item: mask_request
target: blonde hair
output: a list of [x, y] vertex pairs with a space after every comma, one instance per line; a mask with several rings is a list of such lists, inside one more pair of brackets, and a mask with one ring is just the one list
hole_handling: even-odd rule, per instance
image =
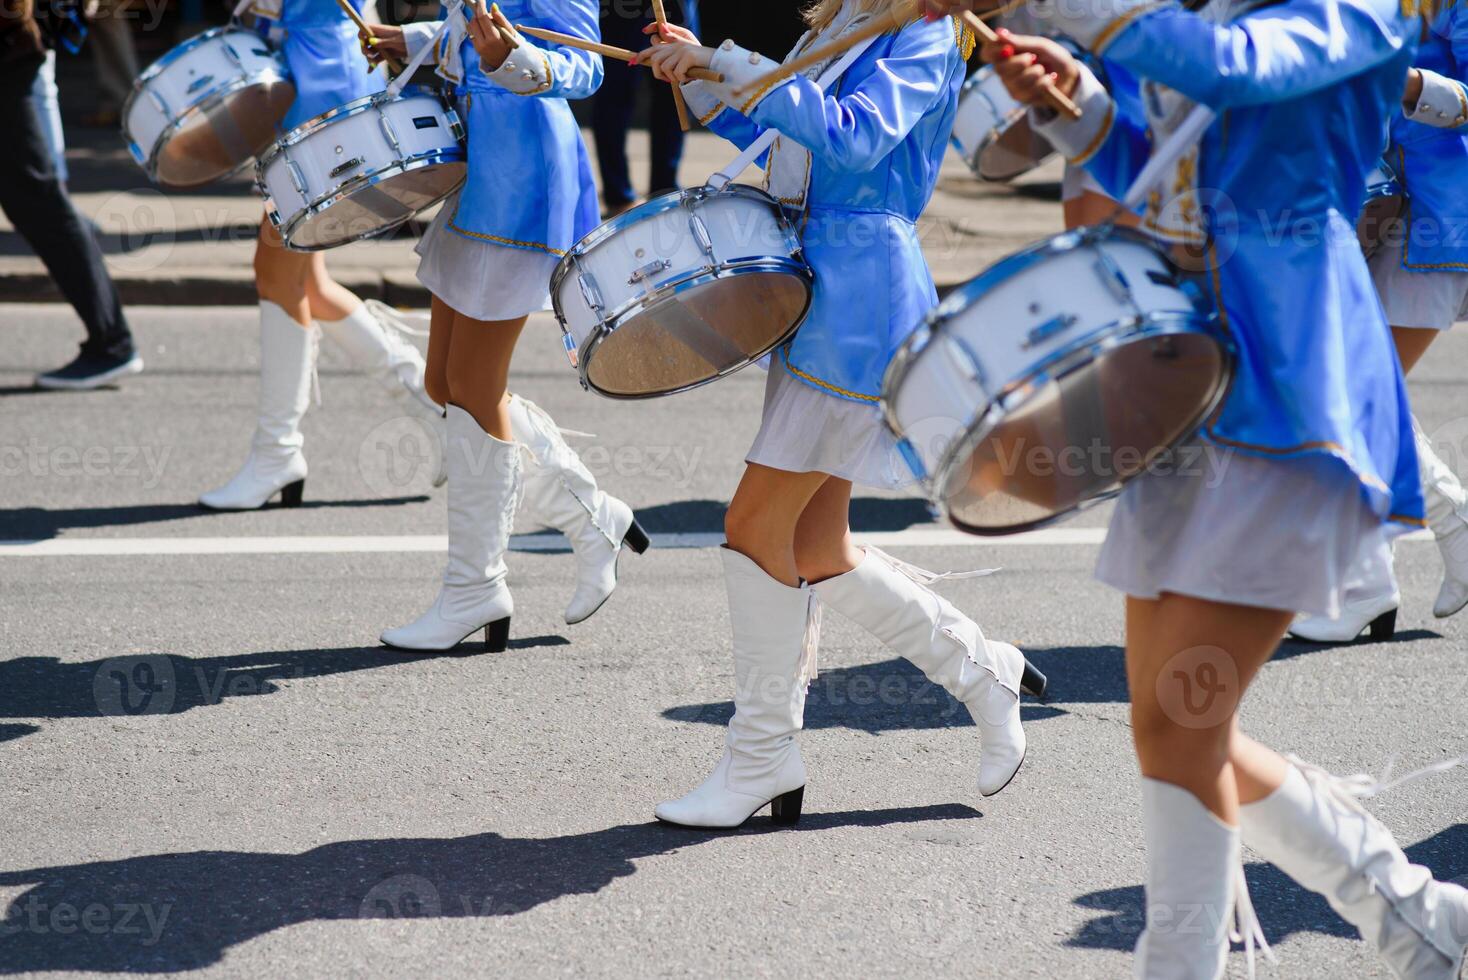
[[[914, 18], [919, 12], [918, 4], [911, 0], [852, 0], [858, 4], [859, 11], [863, 13], [877, 13], [888, 12], [900, 23], [906, 23]], [[835, 18], [847, 0], [814, 0], [803, 12], [804, 19], [811, 28], [818, 31], [828, 26]]]

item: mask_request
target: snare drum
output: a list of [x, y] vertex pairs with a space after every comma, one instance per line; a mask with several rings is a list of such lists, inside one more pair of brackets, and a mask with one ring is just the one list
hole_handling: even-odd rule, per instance
[[266, 201], [267, 214], [289, 248], [300, 251], [320, 251], [379, 235], [401, 226], [419, 212], [444, 199], [463, 183], [468, 168], [463, 127], [456, 112], [433, 90], [409, 87], [396, 97], [386, 91], [353, 101], [314, 118], [284, 136], [262, 155], [257, 165], [257, 187]]
[[1408, 198], [1395, 169], [1387, 159], [1383, 158], [1369, 176], [1367, 184], [1367, 199], [1357, 224], [1358, 239], [1365, 255], [1370, 258], [1392, 238], [1398, 236], [1402, 218], [1406, 210]]
[[133, 156], [154, 182], [179, 189], [200, 186], [227, 176], [243, 168], [277, 137], [277, 126], [295, 99], [295, 88], [285, 58], [256, 33], [232, 26], [207, 31], [175, 47], [139, 76], [122, 112], [123, 135]]
[[975, 174], [984, 180], [1000, 182], [1011, 180], [1036, 168], [1055, 151], [1049, 141], [1034, 132], [1029, 123], [1026, 108], [1011, 97], [992, 66], [986, 66], [975, 73], [963, 87], [952, 136], [953, 145]]
[[565, 256], [552, 278], [551, 293], [569, 357], [585, 388], [616, 399], [651, 398], [680, 392], [714, 381], [759, 360], [795, 332], [810, 308], [814, 275], [803, 256], [799, 237], [779, 204], [765, 192], [746, 185], [729, 184], [720, 189], [705, 186], [660, 197], [628, 211], [592, 232]]
[[1218, 333], [1204, 292], [1143, 235], [1128, 229], [1099, 226], [1059, 235], [1003, 260], [949, 296], [899, 350], [884, 380], [884, 413], [911, 468], [957, 527], [976, 534], [1006, 534], [1039, 526], [1112, 495], [1176, 443], [1191, 436], [1220, 403], [1232, 374], [1232, 349]]

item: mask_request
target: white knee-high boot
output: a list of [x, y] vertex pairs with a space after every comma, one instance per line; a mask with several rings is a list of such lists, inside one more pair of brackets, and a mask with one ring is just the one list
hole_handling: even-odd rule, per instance
[[225, 486], [201, 495], [199, 504], [213, 510], [251, 510], [263, 507], [275, 494], [280, 493], [283, 506], [299, 506], [307, 470], [299, 426], [309, 404], [318, 335], [313, 328], [300, 325], [279, 305], [265, 300], [260, 301], [260, 353], [261, 361], [257, 424], [245, 464]]
[[1325, 897], [1336, 912], [1359, 930], [1366, 941], [1374, 945], [1395, 975], [1403, 980], [1458, 980], [1468, 954], [1468, 891], [1454, 884], [1436, 882], [1427, 868], [1412, 864], [1388, 830], [1361, 806], [1348, 783], [1294, 759], [1283, 785], [1263, 800], [1240, 807], [1245, 843], [1304, 887]]
[[627, 504], [603, 491], [577, 454], [567, 445], [553, 419], [534, 403], [520, 396], [511, 396], [510, 415], [515, 438], [528, 449], [523, 510], [529, 518], [564, 533], [570, 542], [578, 564], [577, 588], [564, 614], [567, 624], [581, 623], [599, 610], [616, 588], [618, 562], [623, 544], [640, 554], [647, 550], [650, 541]]
[[1426, 494], [1428, 523], [1436, 538], [1444, 566], [1444, 581], [1434, 606], [1434, 616], [1445, 619], [1468, 607], [1468, 493], [1453, 472], [1439, 457], [1415, 416], [1413, 422], [1422, 480]]
[[1235, 903], [1241, 893], [1242, 871], [1239, 830], [1222, 822], [1189, 791], [1157, 779], [1142, 779], [1144, 826], [1147, 846], [1146, 925], [1135, 947], [1134, 976], [1139, 980], [1217, 980], [1224, 975]]
[[387, 645], [409, 650], [436, 651], [449, 650], [480, 629], [485, 629], [486, 652], [500, 652], [506, 649], [513, 606], [504, 558], [509, 541], [522, 481], [521, 447], [517, 443], [503, 442], [483, 431], [472, 415], [453, 404], [447, 409], [449, 479], [447, 497], [448, 523], [448, 558], [442, 586], [434, 605], [414, 623], [382, 633], [381, 640]]
[[1019, 697], [1026, 670], [1025, 657], [1011, 644], [987, 640], [975, 622], [915, 577], [919, 572], [874, 549], [869, 549], [856, 569], [812, 586], [822, 603], [861, 626], [895, 652], [913, 662], [932, 681], [965, 705], [980, 731], [982, 745], [978, 778], [980, 793], [991, 797], [1009, 785], [1025, 757], [1026, 741], [1019, 715]]
[[767, 575], [753, 560], [725, 547], [722, 556], [729, 599], [735, 669], [735, 713], [727, 728], [724, 754], [711, 775], [687, 796], [657, 805], [655, 815], [665, 822], [694, 827], [731, 828], [741, 825], [765, 805], [770, 804], [773, 821], [779, 824], [794, 824], [800, 817], [806, 775], [795, 735], [803, 725], [806, 682], [800, 671], [802, 656], [810, 642], [811, 596], [809, 588], [790, 588]]
[[317, 321], [324, 335], [345, 352], [354, 365], [379, 381], [406, 413], [421, 420], [433, 433], [439, 445], [439, 463], [433, 479], [433, 486], [441, 486], [447, 479], [445, 453], [446, 427], [443, 408], [434, 403], [427, 393], [424, 382], [425, 366], [422, 355], [404, 335], [413, 331], [390, 307], [376, 301], [366, 301], [343, 319]]

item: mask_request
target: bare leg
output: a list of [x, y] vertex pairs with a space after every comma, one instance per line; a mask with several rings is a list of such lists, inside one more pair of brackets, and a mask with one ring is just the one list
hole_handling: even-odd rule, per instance
[[800, 581], [795, 549], [796, 529], [808, 504], [830, 477], [818, 472], [796, 474], [750, 463], [731, 502], [725, 521], [728, 546], [756, 563], [770, 577], [790, 587], [799, 587]]
[[[1104, 195], [1087, 190], [1078, 196], [1063, 202], [1063, 213], [1065, 226], [1068, 230], [1083, 226], [1091, 226], [1103, 223], [1117, 213], [1119, 206], [1118, 202]], [[1115, 218], [1115, 224], [1134, 228], [1140, 221], [1135, 215], [1128, 212], [1124, 212]]]
[[1440, 334], [1436, 329], [1392, 327], [1393, 338], [1404, 374], [1410, 373]]
[[305, 328], [314, 321], [307, 295], [307, 282], [310, 275], [312, 255], [289, 251], [268, 219], [262, 219], [254, 260], [254, 269], [258, 295], [261, 300], [271, 302], [281, 307], [293, 320]]
[[446, 406], [450, 400], [448, 372], [448, 363], [457, 316], [454, 310], [435, 296], [431, 302], [430, 331], [424, 380], [426, 392], [437, 405]]
[[796, 527], [794, 547], [798, 574], [805, 581], [814, 584], [849, 572], [862, 562], [863, 554], [852, 542], [849, 526], [849, 514], [852, 486], [851, 481], [830, 477], [812, 498], [801, 515]]
[[[1261, 666], [1271, 658], [1293, 617], [1293, 613], [1211, 602], [1167, 593], [1158, 600], [1127, 599], [1127, 667], [1135, 746], [1143, 775], [1188, 790], [1220, 819], [1233, 826], [1238, 822], [1239, 789], [1231, 761], [1235, 716], [1243, 694]], [[1251, 791], [1256, 791], [1271, 780], [1268, 764], [1258, 764], [1250, 768]]]
[[528, 318], [505, 321], [481, 321], [456, 313], [446, 364], [449, 401], [470, 413], [484, 431], [498, 440], [509, 442], [514, 440], [507, 396], [509, 371], [515, 346]]
[[315, 320], [336, 321], [346, 318], [362, 305], [362, 301], [353, 293], [332, 279], [326, 267], [325, 253], [314, 253], [306, 257], [309, 261], [306, 289], [311, 315]]

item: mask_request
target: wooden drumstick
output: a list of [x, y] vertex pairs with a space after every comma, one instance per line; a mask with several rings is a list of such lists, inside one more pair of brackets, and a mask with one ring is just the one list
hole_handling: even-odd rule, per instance
[[890, 13], [848, 36], [822, 46], [784, 65], [753, 83], [738, 90], [737, 94], [743, 95], [752, 90], [765, 90], [775, 84], [798, 74], [810, 67], [840, 56], [852, 48], [869, 40], [894, 30], [899, 30], [905, 25]]
[[[680, 86], [673, 84], [672, 89], [674, 102], [682, 131], [686, 133], [690, 131], [692, 127], [687, 105]], [[656, 21], [660, 28], [667, 25], [666, 13], [663, 0], [651, 0]]]
[[[515, 29], [522, 34], [565, 46], [588, 51], [621, 61], [631, 62], [639, 57], [638, 53], [624, 48], [616, 47], [549, 30], [521, 25], [517, 25]], [[690, 78], [718, 83], [725, 81], [722, 73], [700, 68], [692, 68], [687, 73]]]
[[[1047, 81], [1043, 90], [1046, 103], [1054, 110], [1074, 120], [1080, 119], [1082, 115], [1081, 109], [1069, 98]], [[978, 16], [969, 11], [964, 11], [960, 16], [965, 24], [985, 43], [1000, 43], [1002, 40], [996, 32]]]
[[505, 17], [499, 9], [496, 2], [491, 4], [491, 20], [501, 40], [511, 51], [516, 50], [520, 47], [520, 43], [514, 32], [499, 22], [495, 15], [501, 18]]
[[[373, 34], [369, 26], [358, 13], [348, 0], [337, 0], [340, 6], [355, 25], [367, 38], [368, 46], [375, 46], [378, 40]], [[384, 60], [395, 74], [399, 74], [404, 70], [404, 65], [396, 59], [384, 56]]]

